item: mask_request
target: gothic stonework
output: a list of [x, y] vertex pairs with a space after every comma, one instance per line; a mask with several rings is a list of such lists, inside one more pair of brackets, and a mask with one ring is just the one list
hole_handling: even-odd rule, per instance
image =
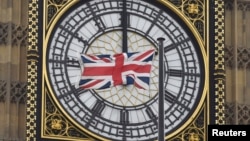
[[235, 65], [233, 63], [234, 57], [233, 51], [235, 49], [231, 46], [225, 46], [225, 57], [224, 55], [225, 61], [225, 66], [231, 68]]
[[[227, 124], [235, 124], [246, 125], [250, 124], [250, 105], [242, 104], [238, 104], [236, 105], [235, 103], [226, 103], [225, 108], [226, 125]], [[235, 119], [236, 119], [235, 117], [237, 116], [238, 121], [236, 123]], [[238, 112], [238, 115], [235, 114], [236, 109]], [[237, 109], [236, 108], [237, 105]]]
[[[239, 10], [246, 11], [250, 11], [250, 3], [247, 1], [240, 1], [238, 0], [237, 3], [237, 7], [238, 5], [237, 9]], [[234, 7], [234, 0], [224, 0], [225, 2], [225, 10], [229, 10], [232, 11]]]
[[237, 57], [238, 63], [237, 61], [238, 68], [250, 68], [250, 48], [237, 48]]
[[238, 2], [238, 10], [247, 11], [249, 11], [250, 9], [250, 3], [249, 2], [241, 1], [243, 2]]
[[[25, 104], [26, 102], [27, 84], [28, 83], [22, 82], [11, 82], [11, 88], [10, 92], [11, 96], [11, 102], [14, 103], [20, 103]], [[7, 81], [1, 80], [0, 81], [0, 102], [4, 102], [6, 101], [7, 89]]]
[[[238, 47], [237, 48], [237, 65], [236, 63], [237, 68], [250, 68], [250, 48]], [[230, 46], [227, 46], [225, 49], [225, 63], [226, 67], [231, 68], [233, 68], [234, 64], [234, 59], [235, 57], [233, 53], [234, 51], [234, 47]]]
[[7, 45], [5, 44], [7, 44], [7, 40], [8, 34], [7, 35], [8, 31], [7, 33], [8, 25], [9, 24], [1, 23], [0, 21], [0, 45], [3, 44]]
[[224, 4], [225, 2], [225, 10], [232, 10], [233, 8], [233, 0], [225, 0]]
[[[8, 41], [7, 42], [9, 34], [11, 34], [11, 44], [14, 46], [12, 47], [16, 46], [27, 47], [28, 45], [28, 40], [27, 42], [28, 38], [27, 40], [28, 31], [26, 26], [16, 25], [12, 23], [4, 23], [0, 22], [0, 46], [1, 44], [3, 45], [7, 45]], [[8, 30], [12, 29], [11, 30], [11, 31]]]
[[6, 95], [7, 93], [7, 89], [6, 88], [7, 82], [3, 80], [0, 80], [0, 102], [4, 102], [5, 100]]
[[224, 113], [224, 109], [225, 87], [225, 68], [224, 63], [225, 65], [224, 54], [224, 44], [225, 38], [224, 40], [225, 35], [224, 26], [225, 19], [224, 14], [224, 1], [222, 0], [217, 0], [219, 1], [215, 1], [215, 13], [213, 14], [217, 15], [213, 18], [215, 18], [215, 26], [214, 24], [215, 30], [215, 36], [214, 34], [215, 40], [215, 44], [214, 42], [215, 50], [215, 56], [214, 54], [215, 60], [214, 71], [215, 81], [214, 79], [215, 85], [214, 84], [215, 89], [215, 103], [216, 119], [215, 123], [218, 124], [224, 124], [225, 117]]
[[26, 103], [26, 99], [27, 87], [27, 83], [19, 82], [12, 82], [11, 85], [11, 102], [18, 103], [24, 103], [22, 104]]

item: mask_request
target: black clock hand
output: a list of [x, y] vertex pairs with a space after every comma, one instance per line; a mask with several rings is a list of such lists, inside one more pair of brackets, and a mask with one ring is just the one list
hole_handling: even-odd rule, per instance
[[127, 44], [127, 33], [128, 21], [127, 19], [126, 0], [123, 0], [123, 10], [121, 15], [121, 19], [122, 33], [122, 39], [123, 37], [122, 44], [122, 50], [123, 52], [127, 52], [127, 47], [128, 49]]

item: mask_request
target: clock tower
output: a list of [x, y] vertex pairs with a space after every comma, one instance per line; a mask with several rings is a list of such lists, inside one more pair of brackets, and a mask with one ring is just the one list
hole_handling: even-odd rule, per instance
[[[225, 96], [219, 82], [224, 80], [223, 74], [219, 73], [223, 70], [220, 66], [223, 62], [219, 58], [213, 59], [220, 56], [219, 37], [213, 29], [224, 29], [213, 15], [221, 16], [221, 9], [216, 7], [224, 6], [222, 1], [194, 0], [188, 1], [182, 0], [154, 0], [150, 1], [140, 0], [70, 0], [57, 1], [45, 0], [37, 2], [30, 2], [30, 40], [29, 55], [28, 59], [30, 72], [29, 76], [28, 113], [27, 135], [28, 140], [36, 139], [41, 140], [124, 140], [132, 141], [137, 140], [157, 140], [158, 134], [158, 117], [160, 112], [158, 108], [158, 85], [161, 80], [164, 85], [164, 106], [163, 110], [164, 120], [164, 132], [166, 140], [206, 140], [207, 124], [223, 124], [223, 101], [219, 98]], [[148, 49], [153, 49], [157, 51], [154, 58], [152, 67], [149, 90], [141, 90], [133, 86], [117, 86], [102, 90], [87, 90], [76, 87], [78, 83], [82, 68], [77, 54], [81, 53], [92, 54], [112, 54], [124, 52], [140, 52]], [[163, 46], [164, 78], [158, 80], [159, 62], [159, 53], [158, 38], [164, 38]]]

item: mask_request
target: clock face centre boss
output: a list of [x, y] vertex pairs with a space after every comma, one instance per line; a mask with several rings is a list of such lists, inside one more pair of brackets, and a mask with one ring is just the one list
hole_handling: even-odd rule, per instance
[[204, 99], [204, 95], [206, 78], [204, 49], [187, 25], [172, 9], [160, 2], [137, 0], [99, 0], [77, 1], [70, 2], [51, 23], [46, 38], [44, 57], [44, 64], [46, 69], [44, 74], [52, 97], [64, 114], [81, 130], [92, 137], [101, 140], [105, 139], [116, 140], [150, 140], [157, 139], [158, 133], [158, 85], [159, 81], [158, 74], [159, 55], [156, 53], [152, 61], [152, 69], [150, 73], [149, 90], [139, 89], [133, 85], [122, 85], [99, 90], [91, 89], [83, 89], [78, 86], [82, 71], [82, 66], [79, 62], [79, 54], [115, 54], [125, 52], [141, 52], [152, 49], [158, 51], [158, 44], [157, 39], [161, 37], [165, 38], [164, 45], [164, 67], [165, 77], [161, 79], [164, 83], [164, 93], [165, 135], [172, 135], [177, 134], [179, 128], [184, 128], [196, 116]]

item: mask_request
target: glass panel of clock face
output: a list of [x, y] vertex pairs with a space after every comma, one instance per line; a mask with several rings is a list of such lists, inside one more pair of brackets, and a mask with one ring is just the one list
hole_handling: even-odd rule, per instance
[[[177, 22], [175, 16], [171, 15], [166, 11], [146, 1], [136, 0], [127, 0], [125, 6], [122, 0], [93, 0], [91, 1], [81, 2], [73, 9], [63, 15], [53, 28], [53, 32], [50, 35], [50, 39], [46, 47], [46, 73], [50, 84], [51, 92], [56, 98], [60, 106], [64, 109], [71, 119], [75, 120], [79, 126], [96, 135], [113, 140], [145, 140], [157, 138], [158, 108], [158, 85], [159, 81], [158, 74], [158, 53], [155, 54], [152, 67], [149, 90], [142, 90], [137, 88], [132, 85], [112, 87], [104, 90], [85, 90], [78, 87], [79, 80], [81, 75], [82, 67], [79, 61], [79, 53], [96, 54], [113, 54], [123, 52], [124, 45], [123, 38], [126, 38], [127, 44], [126, 48], [128, 52], [137, 52], [152, 49], [158, 50], [157, 42], [157, 38], [161, 37], [165, 38], [164, 45], [164, 60], [165, 64], [164, 68], [165, 76], [162, 80], [164, 82], [165, 100], [164, 105], [165, 113], [165, 133], [170, 134], [185, 123], [189, 119], [199, 103], [204, 85], [202, 78], [204, 75], [204, 60], [200, 57], [201, 51], [191, 36], [181, 24]], [[126, 25], [121, 22], [126, 20]], [[123, 35], [125, 28], [126, 36]], [[127, 20], [123, 15], [125, 12]]]

